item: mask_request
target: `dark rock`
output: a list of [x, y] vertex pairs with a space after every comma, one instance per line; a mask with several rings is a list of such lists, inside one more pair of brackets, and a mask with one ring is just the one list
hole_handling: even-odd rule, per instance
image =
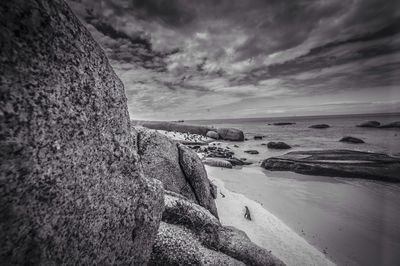
[[376, 128], [380, 126], [380, 122], [376, 121], [367, 121], [359, 125], [356, 126], [358, 127], [363, 127]]
[[297, 123], [291, 122], [275, 122], [277, 123], [273, 123], [273, 125], [278, 126], [289, 125], [293, 125]]
[[257, 135], [255, 137], [254, 135], [254, 140], [262, 140], [263, 138], [263, 136]]
[[261, 143], [262, 146], [268, 145], [265, 143]]
[[325, 129], [331, 127], [327, 124], [315, 124], [317, 125], [312, 125], [308, 128], [319, 129]]
[[225, 140], [236, 141], [242, 141], [244, 140], [244, 136], [243, 131], [239, 130], [240, 129], [228, 128], [220, 128], [216, 130], [218, 131], [217, 132], [221, 138]]
[[246, 150], [243, 152], [250, 154], [258, 154], [260, 153], [256, 150]]
[[343, 142], [356, 144], [366, 143], [363, 140], [358, 138], [349, 136], [347, 136], [343, 137], [341, 140], [340, 138], [340, 142]]
[[384, 125], [379, 126], [379, 128], [400, 128], [400, 121], [396, 121], [396, 122], [389, 123]]
[[163, 191], [159, 181], [145, 179], [140, 170], [130, 125], [126, 99], [122, 82], [116, 76], [103, 51], [62, 0], [16, 0], [0, 2], [0, 87], [1, 93], [0, 116], [0, 178], [1, 182], [0, 213], [0, 264], [16, 265], [146, 265], [156, 236], [163, 209]]
[[213, 131], [208, 131], [206, 135], [207, 137], [218, 140], [219, 138], [219, 134], [217, 132]]
[[235, 144], [236, 145], [232, 145], [236, 148], [239, 148], [239, 146]]
[[251, 221], [251, 217], [249, 209], [246, 205], [245, 207], [245, 211], [244, 218]]
[[232, 168], [232, 164], [228, 161], [224, 159], [216, 158], [207, 158], [203, 160], [203, 163], [210, 166], [219, 167], [228, 168]]
[[232, 227], [223, 227], [218, 220], [205, 209], [176, 195], [166, 192], [165, 201], [165, 209], [159, 231], [156, 242], [154, 246], [150, 265], [259, 265], [284, 265], [281, 261], [273, 256], [270, 252], [252, 243], [245, 233]]
[[217, 186], [211, 182], [210, 183], [210, 192], [213, 198], [216, 199], [217, 199]]
[[179, 162], [182, 169], [190, 186], [193, 190], [200, 205], [208, 210], [216, 217], [218, 217], [217, 209], [213, 198], [210, 191], [210, 182], [208, 178], [207, 173], [201, 160], [196, 153], [186, 147], [182, 145], [179, 145]]
[[329, 176], [371, 179], [394, 182], [400, 182], [400, 178], [398, 174], [400, 171], [400, 159], [383, 154], [372, 153], [346, 150], [327, 150], [323, 151], [298, 151], [288, 153], [282, 156], [270, 158], [263, 161], [261, 166], [267, 170], [278, 171], [290, 171], [303, 174]]
[[157, 132], [146, 129], [144, 128], [138, 127], [136, 128], [137, 134], [137, 148], [143, 171], [146, 177], [160, 180], [166, 190], [173, 191], [182, 195], [191, 200], [195, 201], [197, 200], [194, 190], [189, 186], [185, 175], [180, 165], [179, 158], [179, 152], [177, 144], [169, 138]]
[[291, 147], [291, 146], [283, 142], [268, 142], [267, 147], [271, 149], [290, 149]]
[[234, 166], [240, 166], [253, 164], [249, 162], [246, 162], [243, 160], [233, 157], [231, 158], [224, 159], [226, 160], [232, 164]]

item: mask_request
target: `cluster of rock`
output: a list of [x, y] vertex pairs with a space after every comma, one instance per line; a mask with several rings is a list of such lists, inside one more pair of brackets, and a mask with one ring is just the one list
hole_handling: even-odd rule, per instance
[[241, 130], [233, 128], [218, 128], [218, 129], [211, 127], [197, 125], [193, 125], [180, 123], [165, 122], [149, 121], [132, 121], [133, 125], [138, 126], [142, 126], [150, 129], [170, 131], [185, 133], [195, 134], [209, 137], [215, 139], [220, 139], [234, 141], [244, 141], [244, 134]]
[[216, 189], [209, 181], [199, 158], [189, 149], [158, 134], [132, 130], [123, 85], [112, 69], [103, 51], [62, 0], [27, 0], [0, 2], [0, 35], [1, 39], [0, 61], [2, 103], [0, 107], [0, 173], [2, 182], [0, 204], [0, 261], [13, 265], [53, 265], [57, 264], [76, 265], [96, 264], [101, 265], [237, 265], [284, 265], [281, 261], [265, 250], [252, 243], [242, 231], [220, 225], [215, 205]]

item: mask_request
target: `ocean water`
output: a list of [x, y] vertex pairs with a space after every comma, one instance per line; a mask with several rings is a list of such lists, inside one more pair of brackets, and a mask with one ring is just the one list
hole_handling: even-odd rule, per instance
[[[266, 209], [272, 213], [338, 265], [400, 265], [400, 185], [359, 179], [302, 175], [289, 172], [273, 172], [262, 169], [259, 164], [263, 159], [295, 150], [326, 149], [349, 149], [385, 153], [395, 156], [400, 156], [400, 129], [390, 129], [359, 128], [354, 126], [368, 120], [377, 120], [384, 124], [393, 121], [400, 121], [400, 115], [365, 115], [363, 116], [348, 116], [246, 119], [209, 121], [187, 121], [192, 124], [212, 125], [218, 127], [232, 127], [242, 129], [249, 140], [241, 143], [223, 142], [217, 145], [230, 147], [237, 157], [244, 157], [255, 163], [250, 166], [234, 169], [208, 168], [209, 176], [221, 179], [227, 188], [258, 202]], [[260, 144], [269, 141], [283, 141], [294, 147], [287, 151], [273, 151]], [[337, 141], [342, 137], [348, 135], [363, 139], [366, 144], [347, 144]], [[307, 126], [321, 123], [329, 124], [332, 128], [324, 129], [311, 129]], [[267, 125], [276, 122], [295, 122], [295, 125], [281, 126]], [[261, 153], [253, 156], [243, 152], [247, 149], [256, 149]], [[262, 135], [266, 137], [262, 140], [254, 140], [253, 135]]]

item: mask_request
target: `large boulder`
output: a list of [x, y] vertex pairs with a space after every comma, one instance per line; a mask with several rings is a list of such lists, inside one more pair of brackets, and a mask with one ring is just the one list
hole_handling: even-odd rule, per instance
[[181, 168], [185, 175], [186, 179], [190, 186], [193, 190], [197, 200], [199, 204], [211, 212], [214, 216], [218, 217], [216, 206], [214, 199], [211, 193], [211, 189], [210, 181], [208, 178], [207, 173], [201, 160], [195, 152], [181, 144], [178, 145], [179, 153], [179, 161]]
[[236, 141], [244, 141], [244, 134], [242, 130], [231, 128], [219, 128], [218, 127], [217, 132], [221, 138], [225, 140]]
[[156, 242], [154, 246], [150, 265], [252, 265], [257, 266], [280, 265], [285, 265], [268, 251], [258, 246], [251, 242], [245, 233], [232, 227], [224, 227], [220, 223], [209, 211], [187, 200], [179, 195], [167, 191], [165, 197], [165, 209]]
[[207, 137], [218, 140], [219, 138], [219, 134], [217, 132], [213, 131], [208, 131], [206, 135]]
[[178, 193], [193, 201], [197, 201], [196, 196], [192, 188], [188, 182], [185, 175], [180, 165], [179, 151], [177, 143], [169, 138], [157, 132], [140, 127], [136, 127], [133, 131], [134, 133], [136, 129], [137, 149], [140, 159], [140, 160], [145, 176], [149, 178], [153, 178], [161, 181], [165, 189]]
[[400, 178], [398, 174], [400, 171], [400, 159], [383, 154], [346, 150], [323, 150], [319, 151], [302, 151], [290, 152], [281, 156], [268, 158], [262, 162], [262, 167], [268, 170], [275, 171], [290, 171], [302, 174], [312, 175], [357, 178], [379, 180], [393, 182], [400, 182]]
[[217, 217], [218, 217], [215, 203], [210, 190], [210, 182], [201, 160], [196, 153], [185, 146], [176, 142], [165, 136], [157, 132], [141, 127], [136, 127], [132, 130], [137, 134], [137, 148], [143, 170], [146, 177], [153, 178], [161, 181], [165, 189], [175, 192], [182, 195], [188, 199], [199, 204], [207, 209]]
[[1, 182], [0, 213], [0, 262], [12, 265], [81, 265], [96, 264], [144, 265], [148, 260], [157, 232], [163, 209], [163, 192], [159, 182], [146, 180], [141, 173], [134, 147], [134, 140], [129, 130], [130, 124], [123, 84], [114, 73], [103, 51], [62, 0], [16, 0], [0, 2], [0, 87], [1, 91], [0, 116], [0, 178]]

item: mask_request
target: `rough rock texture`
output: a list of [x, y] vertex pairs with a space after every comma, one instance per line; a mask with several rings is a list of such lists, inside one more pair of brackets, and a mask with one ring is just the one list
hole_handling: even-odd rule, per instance
[[395, 121], [397, 122], [393, 122], [379, 126], [379, 128], [400, 128], [400, 121]]
[[199, 204], [207, 209], [217, 217], [218, 217], [215, 203], [210, 190], [210, 183], [203, 165], [200, 159], [195, 152], [184, 146], [159, 133], [140, 127], [135, 127], [132, 132], [136, 131], [137, 147], [138, 152], [143, 171], [146, 177], [153, 178], [161, 181], [165, 189], [175, 192], [182, 195], [188, 199]]
[[309, 128], [318, 129], [325, 129], [331, 127], [327, 124], [317, 124], [309, 126]]
[[232, 168], [232, 163], [225, 159], [217, 158], [205, 158], [203, 161], [203, 163], [210, 166], [219, 167], [228, 168]]
[[179, 152], [177, 143], [173, 141], [169, 138], [159, 133], [144, 128], [136, 127], [137, 135], [137, 149], [145, 176], [149, 178], [153, 178], [161, 181], [165, 189], [178, 193], [196, 202], [196, 196], [192, 188], [188, 182], [184, 173], [181, 168], [179, 160]]
[[217, 132], [221, 138], [225, 140], [238, 141], [244, 141], [244, 134], [241, 130], [232, 128], [221, 128], [217, 129]]
[[376, 128], [380, 126], [380, 122], [376, 121], [367, 121], [359, 125], [356, 126], [358, 127], [365, 127]]
[[72, 13], [66, 4], [59, 0], [16, 0], [0, 2], [0, 88], [1, 92], [0, 105], [0, 207], [0, 261], [20, 265], [49, 265], [128, 264], [141, 265], [147, 263], [163, 210], [163, 193], [159, 182], [144, 180], [137, 164], [137, 155], [133, 147], [134, 141], [129, 129], [130, 125], [123, 85], [113, 72], [104, 53]]
[[322, 151], [301, 151], [291, 152], [279, 157], [274, 157], [264, 160], [261, 166], [268, 170], [277, 171], [292, 171], [298, 173], [312, 175], [332, 176], [356, 178], [371, 179], [393, 182], [400, 182], [400, 158], [391, 157], [387, 155], [374, 153], [346, 150], [326, 150]]
[[188, 182], [193, 190], [197, 200], [199, 204], [210, 211], [214, 216], [218, 217], [216, 206], [214, 199], [211, 194], [210, 187], [210, 182], [208, 178], [207, 173], [201, 160], [194, 151], [193, 151], [181, 144], [178, 145], [179, 155], [179, 162]]
[[206, 134], [207, 137], [218, 140], [219, 138], [219, 134], [217, 132], [213, 131], [208, 131]]
[[179, 195], [166, 191], [165, 200], [166, 207], [162, 218], [164, 222], [161, 224], [157, 239], [153, 249], [151, 265], [257, 265], [283, 265], [283, 263], [266, 250], [259, 247], [251, 242], [244, 232], [238, 230], [230, 227], [223, 227], [217, 219], [204, 208], [189, 201]]
[[359, 144], [366, 143], [363, 140], [355, 137], [350, 136], [347, 136], [343, 137], [341, 140], [340, 138], [340, 142], [344, 142], [348, 143]]
[[268, 142], [267, 145], [268, 148], [273, 149], [289, 149], [292, 147], [284, 142]]

